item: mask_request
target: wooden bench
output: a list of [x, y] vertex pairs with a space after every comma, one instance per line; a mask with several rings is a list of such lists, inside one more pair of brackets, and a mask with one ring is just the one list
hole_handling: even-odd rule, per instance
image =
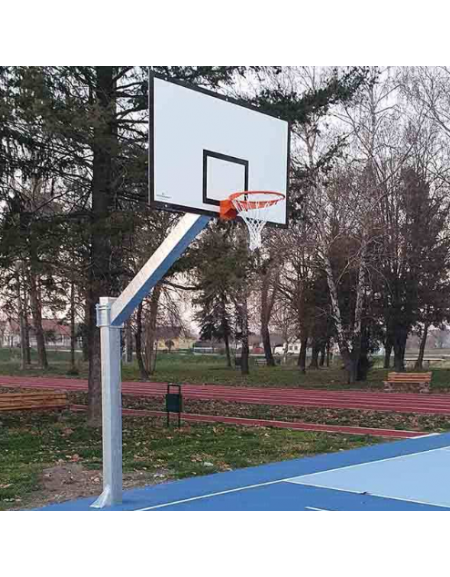
[[53, 391], [51, 392], [41, 391], [43, 392], [21, 393], [6, 393], [0, 394], [0, 412], [35, 410], [63, 410], [69, 407], [68, 397], [66, 392]]
[[389, 373], [388, 380], [384, 382], [385, 392], [392, 392], [396, 390], [411, 392], [429, 393], [430, 392], [432, 377], [432, 373]]
[[[257, 367], [267, 366], [267, 360], [264, 358], [255, 358], [255, 363]], [[239, 369], [242, 365], [242, 358], [240, 357], [236, 357], [235, 360], [235, 367]], [[277, 365], [281, 365], [281, 359], [275, 359], [276, 366]]]
[[[445, 359], [443, 358], [431, 357], [427, 357], [423, 359], [423, 366], [428, 366], [429, 368], [432, 363], [441, 363], [445, 361]], [[415, 365], [417, 361], [417, 358], [406, 358], [405, 361], [406, 364], [413, 364]]]

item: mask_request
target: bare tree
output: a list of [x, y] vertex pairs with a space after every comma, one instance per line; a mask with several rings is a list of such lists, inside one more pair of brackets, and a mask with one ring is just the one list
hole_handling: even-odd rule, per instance
[[298, 325], [295, 312], [292, 306], [292, 301], [290, 297], [285, 295], [282, 285], [280, 283], [280, 288], [277, 300], [276, 300], [273, 313], [272, 325], [275, 330], [281, 334], [283, 345], [283, 358], [285, 365], [287, 362], [287, 358], [289, 350], [289, 345], [297, 340], [298, 332]]
[[314, 317], [314, 304], [313, 287], [317, 272], [317, 256], [314, 231], [308, 222], [302, 221], [292, 225], [288, 233], [282, 237], [284, 245], [282, 249], [285, 255], [285, 262], [280, 277], [280, 286], [279, 290], [284, 302], [288, 304], [289, 309], [295, 322], [296, 336], [300, 341], [301, 345], [298, 361], [298, 366], [302, 372], [306, 372], [306, 362], [307, 350]]
[[280, 284], [281, 272], [286, 255], [282, 241], [283, 234], [276, 230], [267, 229], [265, 234], [264, 245], [257, 257], [256, 274], [260, 296], [259, 300], [260, 326], [261, 335], [267, 366], [275, 366], [270, 335], [270, 326], [276, 301], [280, 291]]

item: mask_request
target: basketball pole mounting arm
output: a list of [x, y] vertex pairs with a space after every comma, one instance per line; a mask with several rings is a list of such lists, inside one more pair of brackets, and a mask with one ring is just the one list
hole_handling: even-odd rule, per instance
[[97, 325], [100, 329], [101, 351], [103, 444], [103, 494], [91, 507], [99, 509], [122, 504], [123, 487], [122, 462], [122, 417], [121, 394], [121, 329], [123, 325], [155, 285], [159, 282], [195, 239], [207, 226], [212, 217], [186, 214], [123, 292], [117, 299], [107, 297], [101, 298], [97, 308]]

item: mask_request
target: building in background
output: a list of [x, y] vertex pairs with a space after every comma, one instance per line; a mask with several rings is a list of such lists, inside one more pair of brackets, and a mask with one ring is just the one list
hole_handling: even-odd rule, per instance
[[192, 350], [197, 339], [191, 334], [180, 327], [159, 327], [156, 331], [156, 350], [164, 352], [174, 352]]
[[[46, 343], [49, 347], [53, 347], [59, 349], [69, 349], [71, 341], [70, 336], [70, 327], [57, 319], [43, 319], [42, 322]], [[20, 346], [20, 327], [17, 321], [9, 319], [5, 321], [0, 321], [0, 341], [1, 347], [15, 348]], [[30, 347], [37, 347], [36, 336], [31, 318], [29, 324], [30, 329], [29, 333], [30, 339]]]

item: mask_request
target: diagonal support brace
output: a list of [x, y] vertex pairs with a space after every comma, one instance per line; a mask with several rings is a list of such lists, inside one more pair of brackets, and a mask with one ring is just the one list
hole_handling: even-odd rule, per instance
[[202, 230], [204, 230], [210, 221], [211, 217], [186, 214], [129, 285], [117, 299], [112, 308], [112, 326], [123, 324], [156, 284], [162, 279], [171, 267], [185, 251]]

